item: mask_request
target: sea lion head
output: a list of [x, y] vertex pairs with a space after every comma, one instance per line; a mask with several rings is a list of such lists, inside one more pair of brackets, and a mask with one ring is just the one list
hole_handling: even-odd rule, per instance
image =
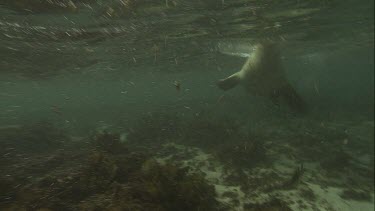
[[[269, 58], [279, 58], [280, 56], [280, 51], [279, 47], [276, 42], [273, 42], [269, 40], [261, 40], [260, 42], [255, 45], [254, 49], [257, 55], [262, 55], [262, 57], [266, 59]], [[266, 57], [268, 58], [265, 58]]]

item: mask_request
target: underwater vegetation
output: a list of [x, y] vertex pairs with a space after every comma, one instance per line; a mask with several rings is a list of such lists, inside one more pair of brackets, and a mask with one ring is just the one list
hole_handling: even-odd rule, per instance
[[[302, 124], [297, 120], [295, 125], [275, 122], [276, 127], [267, 121], [270, 126], [252, 126], [249, 131], [244, 129], [241, 123], [229, 118], [219, 118], [203, 112], [199, 115], [186, 116], [170, 113], [151, 113], [140, 119], [128, 128], [126, 136], [117, 132], [103, 131], [84, 137], [79, 140], [75, 137], [70, 138], [66, 132], [46, 122], [22, 126], [9, 126], [0, 128], [0, 144], [4, 153], [0, 163], [0, 171], [7, 173], [0, 175], [0, 210], [233, 210], [235, 206], [245, 210], [267, 211], [272, 210], [289, 211], [292, 204], [303, 208], [307, 206], [305, 201], [319, 203], [323, 197], [308, 184], [341, 188], [340, 197], [344, 200], [371, 202], [373, 189], [373, 170], [367, 167], [348, 149], [358, 145], [347, 141], [352, 139], [350, 133], [334, 127], [308, 123]], [[373, 164], [373, 158], [367, 161]], [[295, 195], [282, 195], [291, 193]]]
[[[193, 117], [181, 119], [180, 124], [182, 128], [178, 130], [181, 135], [174, 141], [178, 144], [196, 147], [211, 155], [223, 165], [225, 173], [225, 183], [234, 186], [239, 185], [243, 192], [256, 197], [256, 192], [267, 193], [278, 191], [299, 190], [299, 196], [310, 201], [314, 201], [316, 197], [312, 191], [305, 187], [307, 181], [315, 180], [322, 185], [328, 185], [343, 188], [352, 187], [358, 194], [349, 190], [345, 192], [353, 192], [352, 196], [342, 193], [342, 198], [368, 201], [373, 190], [373, 180], [374, 176], [373, 169], [368, 167], [359, 160], [358, 155], [365, 153], [371, 154], [371, 150], [363, 151], [363, 145], [369, 141], [350, 134], [351, 125], [340, 125], [335, 122], [305, 121], [301, 123], [300, 119], [270, 122], [265, 125], [251, 127], [247, 134], [241, 127], [242, 124], [231, 119], [221, 119], [207, 115], [197, 115]], [[272, 165], [278, 165], [277, 160], [283, 156], [294, 163], [295, 169], [286, 174], [279, 171], [266, 170], [263, 174], [258, 174], [259, 169], [272, 169]], [[172, 157], [172, 160], [184, 159], [192, 153], [188, 151]], [[317, 166], [312, 172], [310, 165]], [[321, 177], [316, 177], [317, 171]], [[368, 162], [373, 163], [371, 157]]]
[[[105, 132], [91, 137], [91, 145], [86, 145], [86, 150], [77, 151], [66, 147], [62, 154], [54, 152], [30, 156], [26, 159], [19, 160], [17, 165], [22, 167], [31, 166], [35, 172], [17, 169], [11, 164], [0, 166], [2, 172], [9, 173], [0, 177], [1, 198], [0, 203], [0, 210], [139, 210], [217, 210], [219, 204], [215, 198], [216, 194], [213, 186], [208, 184], [202, 175], [191, 173], [188, 168], [181, 168], [172, 164], [161, 165], [146, 153], [128, 150], [127, 146], [119, 141], [118, 135]], [[34, 130], [38, 134], [39, 130]], [[12, 158], [17, 157], [13, 154]]]

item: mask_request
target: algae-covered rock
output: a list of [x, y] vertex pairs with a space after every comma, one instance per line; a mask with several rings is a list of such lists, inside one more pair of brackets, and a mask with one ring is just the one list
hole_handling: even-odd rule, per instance
[[140, 196], [146, 201], [150, 203], [159, 203], [164, 210], [197, 210], [198, 208], [204, 210], [216, 210], [218, 203], [215, 198], [216, 195], [214, 187], [211, 185], [207, 184], [203, 176], [196, 174], [189, 174], [187, 168], [179, 168], [173, 165], [161, 165], [152, 160], [148, 160], [143, 165], [142, 171], [135, 183], [138, 184], [135, 193]]

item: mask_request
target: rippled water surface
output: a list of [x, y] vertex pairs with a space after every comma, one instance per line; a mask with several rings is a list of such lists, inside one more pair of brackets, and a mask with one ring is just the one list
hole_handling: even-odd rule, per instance
[[178, 71], [175, 65], [191, 63], [202, 65], [215, 59], [218, 43], [223, 42], [246, 43], [262, 38], [272, 38], [285, 42], [285, 47], [291, 55], [331, 53], [362, 48], [373, 48], [373, 1], [367, 0], [356, 1], [352, 0], [339, 1], [331, 0], [295, 0], [291, 1], [219, 0], [192, 1], [182, 0], [114, 0], [110, 1], [88, 0], [63, 0], [41, 1], [19, 0], [4, 0], [0, 3], [1, 69], [1, 73], [14, 73], [19, 76], [38, 78], [69, 72], [84, 72], [96, 65], [100, 65], [109, 71], [125, 71], [124, 66], [130, 68], [143, 65], [153, 65], [153, 70], [168, 72]]

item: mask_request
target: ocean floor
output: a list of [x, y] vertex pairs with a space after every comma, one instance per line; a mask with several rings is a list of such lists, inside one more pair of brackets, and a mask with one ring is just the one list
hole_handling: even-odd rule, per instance
[[[198, 148], [187, 147], [180, 145], [169, 144], [166, 146], [175, 148], [178, 152], [180, 156], [189, 158], [179, 160], [175, 160], [176, 155], [158, 158], [159, 163], [176, 163], [181, 166], [188, 166], [198, 172], [203, 173], [210, 184], [213, 184], [218, 195], [217, 199], [222, 203], [228, 205], [233, 210], [259, 210], [256, 208], [251, 208], [247, 209], [246, 207], [260, 207], [264, 204], [269, 204], [265, 207], [275, 207], [269, 210], [359, 210], [374, 210], [374, 195], [366, 190], [363, 192], [355, 187], [351, 189], [350, 185], [341, 187], [337, 187], [335, 182], [340, 183], [340, 179], [333, 182], [331, 187], [328, 181], [324, 181], [324, 175], [319, 174], [320, 169], [319, 166], [313, 163], [303, 165], [303, 167], [297, 167], [301, 164], [296, 161], [280, 154], [279, 160], [274, 163], [272, 167], [258, 167], [247, 171], [243, 171], [243, 175], [237, 180], [231, 182], [228, 178], [233, 172], [226, 170], [224, 166], [219, 162], [214, 161], [212, 155], [205, 153]], [[243, 190], [241, 185], [253, 182], [254, 190]], [[293, 184], [291, 180], [299, 173], [301, 174], [297, 181]], [[357, 194], [362, 195], [365, 191], [367, 195], [366, 199], [354, 196]], [[345, 197], [346, 193], [350, 195], [353, 190], [353, 198]]]
[[0, 169], [3, 173], [0, 177], [0, 210], [6, 210], [229, 210], [268, 211], [301, 210], [324, 211], [367, 211], [374, 210], [374, 122], [362, 120], [340, 121], [294, 118], [273, 120], [248, 126], [231, 119], [218, 119], [208, 116], [193, 117], [187, 120], [168, 114], [153, 114], [142, 118], [132, 126], [121, 131], [97, 131], [86, 137], [72, 137], [47, 123], [19, 126], [0, 126], [0, 151], [2, 158], [0, 162]]

